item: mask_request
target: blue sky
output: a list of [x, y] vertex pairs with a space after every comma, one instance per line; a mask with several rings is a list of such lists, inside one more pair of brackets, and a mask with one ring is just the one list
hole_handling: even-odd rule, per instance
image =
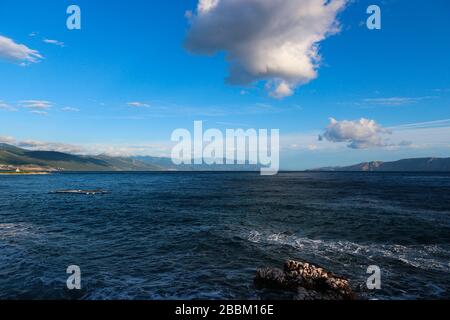
[[[83, 1], [39, 1], [1, 0], [0, 5], [0, 35], [39, 53], [38, 62], [21, 61], [7, 58], [0, 45], [0, 138], [18, 144], [25, 141], [39, 142], [40, 148], [66, 145], [115, 154], [140, 154], [167, 155], [171, 132], [178, 128], [192, 128], [194, 120], [203, 120], [206, 127], [223, 128], [278, 128], [282, 137], [282, 169], [301, 169], [319, 166], [348, 164], [370, 160], [393, 160], [405, 157], [434, 156], [450, 156], [450, 59], [450, 3], [445, 0], [421, 1], [351, 1], [340, 10], [334, 20], [340, 24], [340, 31], [329, 35], [317, 43], [320, 60], [316, 68], [317, 76], [303, 84], [299, 76], [290, 82], [293, 93], [281, 98], [274, 98], [266, 87], [274, 80], [270, 74], [264, 79], [255, 78], [250, 83], [236, 85], [225, 82], [230, 72], [229, 51], [235, 44], [219, 42], [216, 55], [199, 54], [208, 44], [209, 30], [192, 31], [195, 24], [202, 28], [196, 1]], [[378, 128], [362, 148], [349, 147], [353, 140], [350, 136], [341, 137], [343, 127], [352, 130], [364, 129], [361, 118], [373, 120]], [[82, 30], [66, 29], [66, 7], [76, 3], [82, 11]], [[382, 11], [382, 30], [368, 30], [366, 8], [371, 4], [378, 4]], [[216, 15], [226, 16], [240, 4], [236, 0], [236, 6], [219, 6]], [[247, 28], [240, 31], [249, 39], [254, 36]], [[337, 128], [330, 124], [330, 117], [338, 121]], [[329, 138], [318, 141], [317, 136], [324, 133]], [[188, 10], [199, 20], [190, 20]], [[264, 38], [264, 30], [254, 34]], [[195, 49], [190, 48], [189, 41], [195, 42]], [[377, 143], [379, 137], [390, 142]], [[196, 40], [187, 40], [190, 33]]]

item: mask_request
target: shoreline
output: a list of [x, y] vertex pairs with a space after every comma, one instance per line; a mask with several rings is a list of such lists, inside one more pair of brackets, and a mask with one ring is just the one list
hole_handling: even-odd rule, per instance
[[18, 173], [14, 172], [0, 172], [0, 175], [45, 175], [52, 174], [49, 172], [22, 172]]

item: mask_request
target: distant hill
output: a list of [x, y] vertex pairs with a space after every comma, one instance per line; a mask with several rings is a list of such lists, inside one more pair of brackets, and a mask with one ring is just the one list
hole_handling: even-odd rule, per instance
[[145, 163], [132, 158], [110, 157], [105, 155], [95, 156], [83, 156], [51, 151], [33, 151], [20, 148], [10, 145], [0, 143], [0, 170], [11, 170], [17, 168], [24, 170], [39, 171], [39, 170], [52, 171], [161, 171], [166, 169], [155, 164]]
[[76, 155], [52, 151], [35, 151], [19, 148], [15, 146], [0, 143], [0, 171], [12, 171], [18, 168], [24, 171], [257, 171], [261, 168], [256, 165], [251, 165], [247, 164], [241, 165], [173, 165], [171, 158], [144, 156], [146, 157], [113, 157], [105, 155], [93, 156], [88, 156]]
[[450, 158], [415, 158], [411, 159], [406, 159], [390, 162], [372, 161], [374, 162], [366, 162], [354, 165], [341, 167], [329, 167], [314, 169], [314, 171], [351, 171], [374, 172], [378, 171], [383, 172], [450, 172]]

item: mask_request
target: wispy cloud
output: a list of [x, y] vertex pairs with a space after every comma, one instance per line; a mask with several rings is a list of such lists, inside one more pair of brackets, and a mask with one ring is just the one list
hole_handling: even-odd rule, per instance
[[43, 42], [49, 44], [55, 45], [60, 47], [64, 47], [65, 46], [64, 42], [59, 41], [57, 40], [47, 39], [43, 39]]
[[11, 144], [15, 143], [15, 141], [16, 141], [14, 137], [8, 136], [0, 136], [0, 143], [4, 143]]
[[131, 156], [149, 156], [147, 155], [167, 157], [171, 155], [172, 142], [162, 142], [164, 143], [151, 142], [135, 144], [113, 144], [106, 143], [84, 144], [74, 144], [68, 143], [43, 141], [30, 139], [31, 140], [19, 140], [10, 136], [0, 136], [0, 143], [5, 143], [29, 150], [52, 151], [83, 155], [98, 155], [102, 154], [112, 156], [126, 157]]
[[128, 102], [127, 105], [131, 107], [142, 108], [146, 108], [150, 107], [150, 105], [146, 103], [136, 101], [134, 102]]
[[360, 104], [364, 105], [377, 106], [397, 106], [410, 105], [418, 103], [425, 100], [436, 98], [437, 97], [431, 96], [424, 96], [422, 97], [396, 97], [374, 98], [368, 98], [363, 100]]
[[61, 109], [62, 111], [67, 112], [79, 112], [80, 110], [81, 109], [70, 107], [65, 107]]
[[0, 110], [13, 111], [17, 111], [17, 109], [5, 102], [1, 100], [0, 101]]
[[438, 89], [434, 89], [433, 91], [439, 93], [446, 93], [450, 92], [450, 88], [436, 88]]
[[16, 43], [15, 41], [9, 38], [0, 35], [0, 59], [1, 59], [24, 66], [28, 65], [32, 63], [36, 63], [40, 61], [44, 57], [36, 50], [30, 49], [25, 45]]
[[43, 110], [47, 110], [51, 108], [52, 106], [52, 102], [44, 100], [23, 100], [18, 103], [23, 107], [31, 109]]
[[266, 103], [252, 103], [238, 106], [234, 105], [215, 105], [201, 106], [180, 104], [161, 100], [155, 100], [147, 103], [137, 102], [127, 103], [127, 105], [136, 108], [146, 108], [150, 112], [145, 113], [141, 113], [139, 119], [158, 117], [198, 116], [211, 117], [218, 117], [233, 116], [257, 114], [276, 113], [286, 112], [299, 110], [301, 109], [298, 105], [285, 106], [281, 107]]
[[398, 125], [390, 128], [390, 129], [395, 130], [401, 130], [416, 129], [433, 128], [446, 127], [450, 127], [450, 119], [442, 119], [440, 120], [436, 120], [432, 121], [422, 122], [408, 124]]
[[47, 142], [32, 140], [17, 141], [14, 139], [11, 143], [19, 147], [32, 150], [49, 151], [54, 151], [68, 153], [82, 153], [83, 149], [82, 147], [75, 145], [63, 143]]
[[39, 110], [33, 110], [29, 112], [33, 114], [45, 116], [48, 115], [48, 112]]

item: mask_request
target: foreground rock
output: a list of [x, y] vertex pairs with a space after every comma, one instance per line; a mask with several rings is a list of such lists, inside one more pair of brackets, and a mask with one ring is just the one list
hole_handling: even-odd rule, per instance
[[258, 269], [255, 278], [255, 284], [260, 287], [287, 290], [292, 291], [296, 293], [294, 299], [299, 300], [355, 300], [356, 296], [351, 288], [347, 279], [335, 275], [321, 268], [305, 262], [301, 262], [290, 260], [285, 263], [284, 270], [276, 268], [266, 268]]

